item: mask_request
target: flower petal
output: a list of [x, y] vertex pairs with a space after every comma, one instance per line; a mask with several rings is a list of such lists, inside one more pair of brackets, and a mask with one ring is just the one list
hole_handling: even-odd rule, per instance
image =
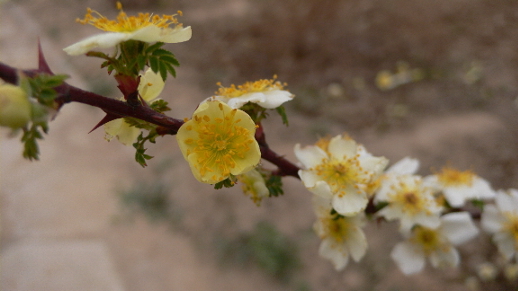
[[324, 239], [321, 243], [319, 249], [319, 253], [322, 257], [327, 259], [331, 261], [337, 271], [344, 269], [348, 262], [348, 254], [345, 248], [341, 247], [338, 247], [334, 241], [328, 239]]
[[425, 256], [422, 250], [418, 249], [412, 244], [408, 242], [400, 242], [394, 247], [391, 253], [391, 256], [398, 266], [403, 273], [408, 275], [420, 272], [424, 268], [425, 262]]
[[340, 197], [339, 195], [334, 195], [332, 200], [333, 208], [340, 214], [346, 216], [352, 216], [357, 214], [365, 209], [368, 202], [367, 196], [362, 192], [352, 187], [349, 187], [346, 192], [346, 194]]
[[301, 148], [300, 144], [296, 144], [294, 151], [297, 158], [303, 165], [307, 169], [313, 168], [318, 165], [324, 160], [328, 158], [327, 153], [320, 148], [316, 146], [308, 146]]
[[290, 91], [282, 90], [271, 90], [269, 91], [265, 91], [263, 92], [264, 96], [264, 101], [257, 103], [262, 107], [268, 109], [272, 109], [276, 108], [280, 106], [284, 103], [293, 99], [294, 95], [289, 92]]
[[131, 35], [127, 33], [113, 32], [104, 33], [95, 35], [87, 38], [69, 46], [63, 49], [66, 53], [73, 56], [78, 55], [84, 54], [91, 50], [95, 48], [108, 48], [113, 47], [119, 43], [125, 41], [129, 39]]
[[473, 222], [469, 213], [467, 212], [458, 212], [454, 213], [450, 213], [442, 216], [441, 218], [442, 222], [441, 231], [450, 241], [452, 244], [457, 245], [465, 242], [475, 237], [479, 233], [478, 229]]

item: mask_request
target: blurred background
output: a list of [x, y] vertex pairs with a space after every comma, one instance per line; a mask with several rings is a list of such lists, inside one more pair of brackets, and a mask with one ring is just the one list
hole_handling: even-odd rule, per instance
[[[250, 0], [200, 1], [131, 0], [121, 1], [127, 14], [142, 12], [169, 14], [184, 11], [180, 21], [194, 30], [190, 42], [167, 45], [181, 63], [176, 79], [169, 79], [162, 97], [171, 104], [170, 115], [177, 118], [190, 117], [199, 102], [214, 93], [218, 81], [225, 86], [277, 76], [297, 98], [285, 105], [291, 126], [285, 127], [274, 113], [265, 123], [266, 137], [272, 148], [294, 162], [293, 146], [312, 144], [321, 136], [346, 133], [367, 147], [372, 154], [389, 158], [392, 163], [408, 155], [421, 160], [420, 174], [427, 175], [447, 164], [462, 170], [470, 169], [489, 180], [495, 189], [518, 188], [518, 53], [518, 2], [510, 0], [383, 0]], [[50, 133], [41, 144], [41, 161], [30, 163], [21, 158], [21, 144], [2, 129], [0, 147], [1, 249], [1, 290], [409, 290], [502, 290], [514, 290], [518, 283], [505, 279], [495, 248], [486, 235], [460, 247], [463, 265], [457, 269], [435, 270], [429, 267], [419, 275], [403, 276], [388, 255], [400, 238], [394, 223], [372, 223], [366, 229], [370, 249], [360, 263], [351, 262], [343, 272], [336, 272], [330, 263], [318, 257], [319, 240], [312, 232], [311, 194], [294, 178], [284, 178], [285, 196], [266, 200], [259, 208], [237, 188], [214, 191], [211, 185], [202, 185], [194, 180], [172, 136], [163, 137], [147, 151], [155, 157], [144, 170], [133, 160], [134, 148], [104, 140], [103, 129], [87, 134], [103, 115], [101, 111], [78, 103], [65, 106], [50, 126]], [[73, 22], [89, 7], [110, 18], [116, 17], [115, 1], [87, 0], [4, 0], [0, 5], [0, 61], [21, 68], [35, 68], [38, 38], [52, 70], [72, 76], [68, 83], [114, 98], [120, 97], [116, 85], [100, 67], [101, 60], [67, 56], [61, 49], [99, 31]], [[495, 276], [477, 276], [485, 261], [493, 263]]]

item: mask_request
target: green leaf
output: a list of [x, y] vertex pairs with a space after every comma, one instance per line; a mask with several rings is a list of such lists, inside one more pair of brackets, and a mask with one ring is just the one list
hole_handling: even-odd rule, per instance
[[159, 67], [161, 78], [165, 81], [167, 77], [168, 69], [167, 71], [166, 63], [159, 63]]
[[150, 58], [149, 61], [150, 66], [152, 70], [154, 73], [158, 73], [160, 69], [159, 64], [159, 59], [157, 58]]
[[164, 43], [162, 42], [157, 42], [156, 44], [152, 45], [145, 49], [146, 54], [147, 53], [151, 53], [156, 50], [160, 48], [160, 47], [164, 45]]
[[282, 106], [277, 107], [276, 109], [277, 113], [281, 116], [283, 123], [284, 124], [287, 126], [289, 126], [288, 120], [287, 117], [284, 106], [280, 105]]
[[276, 197], [284, 194], [282, 187], [282, 180], [281, 176], [273, 175], [272, 175], [264, 182], [266, 182], [266, 186], [268, 189], [270, 193], [270, 197], [272, 196]]

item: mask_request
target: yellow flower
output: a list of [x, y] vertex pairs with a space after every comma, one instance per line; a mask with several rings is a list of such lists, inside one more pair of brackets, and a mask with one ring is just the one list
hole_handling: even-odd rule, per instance
[[183, 42], [189, 40], [192, 35], [191, 27], [184, 28], [182, 24], [177, 21], [176, 15], [164, 15], [160, 16], [147, 13], [139, 13], [138, 16], [129, 16], [123, 11], [120, 2], [117, 2], [117, 7], [120, 11], [116, 20], [110, 20], [103, 16], [98, 12], [88, 8], [84, 20], [78, 19], [77, 21], [82, 24], [89, 24], [107, 32], [89, 37], [65, 48], [64, 51], [70, 55], [78, 55], [86, 53], [91, 50], [98, 47], [103, 48], [108, 48], [113, 47], [122, 42], [129, 40], [136, 40], [151, 43], [155, 42], [174, 43]]
[[0, 84], [0, 126], [4, 126], [16, 129], [23, 127], [28, 123], [31, 118], [31, 104], [29, 100], [27, 92], [22, 89], [21, 87], [10, 84]]
[[[119, 118], [106, 123], [104, 127], [106, 134], [105, 139], [109, 141], [115, 137], [124, 145], [131, 145], [135, 142], [141, 131], [141, 130], [135, 127], [131, 126], [123, 118]], [[154, 73], [151, 69], [148, 69], [143, 76], [142, 74], [138, 89], [139, 93], [143, 100], [147, 102], [151, 102], [159, 96], [164, 87], [164, 82], [159, 74]]]
[[231, 108], [227, 105], [219, 101], [208, 101], [201, 104], [193, 114], [193, 118], [182, 125], [177, 134], [177, 141], [184, 157], [189, 163], [194, 176], [201, 182], [212, 184], [220, 182], [233, 175], [240, 175], [252, 169], [259, 163], [261, 156], [259, 146], [254, 137], [256, 127], [250, 116], [241, 110]]

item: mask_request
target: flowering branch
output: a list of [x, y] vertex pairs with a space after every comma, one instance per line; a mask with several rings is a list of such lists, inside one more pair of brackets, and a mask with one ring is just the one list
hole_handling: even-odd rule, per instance
[[[407, 157], [387, 168], [389, 161], [384, 157], [377, 157], [347, 135], [320, 139], [315, 145], [303, 146], [296, 144], [293, 152], [302, 166], [298, 166], [272, 150], [267, 143], [262, 121], [273, 109], [280, 115], [284, 124], [289, 125], [283, 104], [295, 98], [276, 77], [225, 87], [218, 83], [219, 88], [214, 95], [201, 102], [189, 119], [182, 120], [167, 116], [164, 112], [170, 110], [166, 101], [158, 99], [168, 75], [175, 76], [178, 63], [173, 53], [162, 48], [163, 44], [187, 41], [191, 36], [191, 27], [183, 27], [173, 14], [160, 16], [144, 13], [134, 16], [127, 16], [118, 2], [119, 15], [116, 20], [109, 20], [90, 8], [81, 23], [90, 24], [106, 32], [85, 39], [64, 49], [69, 54], [100, 58], [104, 61], [101, 66], [113, 75], [123, 96], [118, 100], [80, 89], [63, 81], [67, 76], [54, 74], [50, 69], [39, 46], [39, 69], [21, 70], [0, 62], [0, 78], [9, 84], [0, 84], [0, 126], [10, 127], [14, 133], [23, 131], [22, 141], [25, 145], [24, 158], [38, 159], [37, 139], [42, 139], [42, 131], [46, 134], [50, 117], [67, 103], [76, 102], [96, 107], [107, 114], [94, 128], [104, 126], [107, 141], [115, 137], [124, 145], [132, 145], [136, 149], [135, 160], [144, 166], [151, 156], [146, 153], [145, 142], [155, 143], [157, 136], [175, 135], [180, 149], [195, 178], [202, 183], [214, 184], [216, 189], [233, 186], [240, 183], [244, 192], [259, 206], [263, 198], [282, 195], [282, 178], [288, 176], [298, 178], [311, 193], [316, 217], [315, 231], [322, 240], [319, 251], [321, 256], [331, 261], [337, 270], [343, 269], [351, 258], [357, 262], [366, 254], [367, 242], [363, 228], [369, 218], [397, 222], [404, 240], [394, 247], [391, 256], [406, 275], [423, 270], [427, 258], [434, 267], [459, 265], [460, 256], [455, 247], [473, 238], [479, 231], [473, 219], [480, 219], [483, 229], [494, 235], [493, 239], [506, 260], [518, 259], [518, 190], [494, 191], [488, 182], [470, 171], [460, 171], [446, 166], [440, 172], [424, 177], [416, 174], [420, 161]], [[116, 47], [113, 56], [92, 49]], [[278, 167], [273, 170], [266, 169], [260, 162], [261, 158]]]

